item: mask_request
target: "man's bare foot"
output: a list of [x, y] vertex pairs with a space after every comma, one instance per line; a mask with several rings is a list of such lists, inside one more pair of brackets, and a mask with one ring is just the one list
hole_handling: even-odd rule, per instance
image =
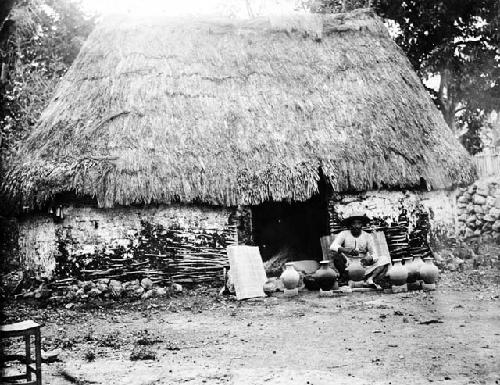
[[382, 289], [381, 286], [375, 283], [374, 282], [372, 277], [368, 277], [370, 278], [366, 279], [365, 284], [370, 287], [375, 289], [380, 290]]

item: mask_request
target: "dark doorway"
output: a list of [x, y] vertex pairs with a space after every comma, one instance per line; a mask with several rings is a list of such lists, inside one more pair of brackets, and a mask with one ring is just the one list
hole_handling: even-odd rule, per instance
[[289, 261], [309, 259], [322, 260], [320, 237], [329, 234], [327, 204], [326, 199], [318, 194], [306, 202], [300, 203], [270, 202], [259, 205], [252, 208], [252, 216], [254, 241], [259, 247], [263, 259], [267, 260], [280, 253]]

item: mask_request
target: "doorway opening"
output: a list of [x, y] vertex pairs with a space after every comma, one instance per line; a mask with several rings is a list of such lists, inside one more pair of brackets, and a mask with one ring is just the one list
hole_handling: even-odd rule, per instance
[[259, 246], [262, 259], [266, 261], [278, 255], [282, 258], [289, 261], [306, 260], [322, 260], [321, 237], [329, 234], [328, 214], [327, 201], [323, 195], [318, 194], [305, 202], [266, 202], [252, 208], [252, 217], [253, 237], [255, 244]]

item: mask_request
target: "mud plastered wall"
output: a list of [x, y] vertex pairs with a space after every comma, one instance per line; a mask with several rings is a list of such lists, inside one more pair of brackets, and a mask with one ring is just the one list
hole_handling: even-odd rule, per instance
[[31, 216], [19, 222], [19, 251], [22, 257], [22, 265], [34, 272], [41, 277], [52, 278], [56, 270], [56, 262], [81, 261], [86, 263], [99, 256], [115, 256], [122, 258], [133, 258], [133, 252], [140, 248], [155, 254], [172, 254], [172, 233], [178, 239], [182, 239], [184, 253], [195, 253], [198, 246], [203, 248], [204, 252], [212, 251], [218, 255], [225, 255], [225, 248], [232, 236], [231, 229], [228, 222], [230, 211], [222, 208], [177, 205], [143, 208], [117, 208], [106, 210], [93, 207], [78, 207], [68, 206], [63, 208], [64, 219], [58, 221], [48, 214]]
[[457, 215], [456, 201], [457, 191], [404, 192], [400, 191], [370, 191], [362, 194], [350, 194], [336, 195], [332, 198], [333, 202], [330, 206], [342, 217], [346, 217], [355, 212], [363, 212], [371, 218], [385, 218], [390, 220], [397, 220], [402, 208], [406, 209], [410, 222], [410, 231], [416, 220], [415, 212], [421, 210], [428, 212], [432, 231], [435, 237], [445, 237], [452, 238], [456, 237], [457, 223], [456, 219]]

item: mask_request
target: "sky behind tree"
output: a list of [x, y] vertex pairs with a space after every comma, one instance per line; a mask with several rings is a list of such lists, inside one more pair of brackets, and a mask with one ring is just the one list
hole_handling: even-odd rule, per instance
[[140, 16], [161, 14], [174, 16], [183, 15], [210, 14], [227, 16], [228, 14], [237, 17], [244, 17], [254, 16], [265, 13], [286, 13], [296, 10], [300, 5], [302, 1], [292, 0], [277, 0], [273, 1], [265, 0], [185, 0], [181, 1], [177, 0], [142, 0], [138, 6], [137, 1], [131, 0], [82, 0], [82, 5], [86, 11], [94, 14], [103, 15], [119, 13], [123, 13]]

